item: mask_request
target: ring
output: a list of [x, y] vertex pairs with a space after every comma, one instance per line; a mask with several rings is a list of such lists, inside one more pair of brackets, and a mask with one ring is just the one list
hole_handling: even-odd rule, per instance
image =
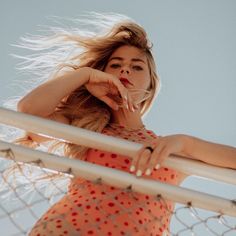
[[150, 150], [151, 154], [154, 150], [152, 147], [148, 146], [149, 147], [144, 148]]

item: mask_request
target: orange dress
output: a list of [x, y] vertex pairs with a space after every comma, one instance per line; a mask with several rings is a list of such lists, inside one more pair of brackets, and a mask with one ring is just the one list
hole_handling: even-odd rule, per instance
[[[80, 177], [76, 177], [71, 182], [68, 188], [68, 193], [48, 210], [38, 221], [28, 235], [33, 236], [56, 235], [54, 236], [67, 235], [73, 236], [80, 235], [113, 235], [158, 236], [168, 235], [167, 232], [169, 228], [170, 219], [174, 204], [168, 201], [159, 200], [153, 196], [137, 193], [126, 189], [122, 189], [107, 185], [103, 183], [89, 181]], [[116, 154], [95, 149], [89, 149], [86, 159], [86, 161], [111, 168], [113, 168], [131, 173], [130, 170], [131, 158], [126, 156]], [[128, 131], [122, 126], [112, 127], [108, 126], [103, 130], [103, 134], [119, 137], [132, 141], [142, 143], [148, 143], [152, 142], [158, 137], [150, 130], [143, 129], [142, 131], [132, 132]], [[178, 172], [172, 169], [162, 167], [152, 172], [149, 176], [143, 175], [142, 177], [153, 179], [175, 185], [178, 184]]]

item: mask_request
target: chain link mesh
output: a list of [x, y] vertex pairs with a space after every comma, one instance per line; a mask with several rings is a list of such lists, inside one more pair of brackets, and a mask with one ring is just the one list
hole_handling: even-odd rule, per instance
[[[143, 195], [148, 200], [155, 200], [155, 207], [162, 209], [164, 208], [165, 215], [156, 216], [151, 210], [147, 208], [148, 201], [138, 201], [137, 194], [132, 190], [132, 186], [122, 189], [118, 189], [104, 184], [101, 178], [94, 181], [87, 180], [76, 182], [74, 177], [69, 169], [67, 173], [63, 173], [50, 170], [44, 168], [44, 164], [40, 160], [28, 163], [22, 163], [14, 161], [14, 154], [11, 149], [0, 150], [0, 177], [1, 181], [0, 194], [0, 223], [2, 235], [8, 236], [29, 235], [52, 235], [52, 229], [46, 227], [51, 221], [56, 220], [56, 227], [70, 221], [73, 225], [74, 231], [64, 230], [62, 235], [89, 235], [89, 233], [78, 227], [76, 220], [67, 216], [66, 212], [60, 214], [60, 219], [56, 218], [52, 211], [54, 204], [60, 204], [61, 199], [67, 199], [67, 203], [74, 208], [79, 215], [84, 214], [83, 220], [93, 229], [94, 235], [119, 235], [108, 231], [102, 231], [102, 223], [104, 223], [109, 219], [113, 224], [115, 228], [119, 228], [120, 235], [154, 235], [152, 236], [177, 235], [184, 236], [193, 235], [206, 236], [217, 235], [232, 236], [236, 235], [236, 218], [221, 214], [220, 212], [213, 212], [193, 207], [191, 201], [186, 205], [176, 203], [174, 208], [171, 208], [170, 202], [163, 198], [160, 194], [155, 196]], [[113, 213], [105, 211], [102, 206], [103, 202], [107, 202], [111, 199], [122, 211]], [[115, 190], [108, 196], [104, 195], [102, 201], [95, 198], [89, 189], [90, 184], [101, 193], [105, 193], [108, 188]], [[93, 215], [83, 210], [88, 206], [93, 204], [104, 218], [102, 219], [95, 219]], [[123, 213], [130, 214], [129, 222], [133, 228], [132, 232], [126, 229], [125, 225], [120, 224]], [[82, 196], [72, 197], [68, 198], [69, 184], [73, 184], [73, 190], [70, 196], [73, 196], [73, 191], [85, 193], [87, 190], [86, 199], [82, 201]], [[119, 197], [124, 193], [133, 199], [134, 205], [119, 201]], [[135, 220], [133, 213], [136, 210], [143, 217], [139, 221]], [[43, 225], [45, 234], [41, 234], [36, 230]], [[163, 232], [163, 225], [167, 229]], [[43, 181], [46, 177], [48, 181]], [[45, 212], [49, 213], [45, 216]]]

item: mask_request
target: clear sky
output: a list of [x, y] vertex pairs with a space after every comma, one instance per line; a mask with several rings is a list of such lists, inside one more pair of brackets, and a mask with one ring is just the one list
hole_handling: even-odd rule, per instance
[[[9, 97], [17, 95], [21, 92], [20, 85], [13, 85], [15, 79], [23, 83], [24, 77], [18, 76], [15, 67], [18, 61], [9, 56], [10, 53], [25, 53], [9, 45], [16, 43], [20, 37], [27, 33], [38, 34], [39, 25], [50, 24], [47, 18], [48, 16], [77, 17], [85, 11], [114, 12], [127, 15], [143, 25], [154, 45], [154, 53], [162, 85], [160, 93], [156, 100], [152, 109], [144, 119], [145, 125], [159, 135], [165, 135], [182, 133], [194, 136], [210, 141], [230, 145], [236, 147], [236, 37], [236, 1], [232, 0], [223, 1], [219, 0], [164, 0], [151, 0], [121, 1], [101, 0], [97, 1], [91, 0], [84, 1], [80, 0], [71, 0], [67, 1], [57, 0], [25, 1], [11, 1], [1, 1], [0, 14], [0, 26], [1, 30], [0, 47], [1, 76], [0, 81], [0, 104]], [[190, 177], [182, 185], [186, 187], [214, 193], [227, 198], [236, 199], [236, 187], [194, 177]]]

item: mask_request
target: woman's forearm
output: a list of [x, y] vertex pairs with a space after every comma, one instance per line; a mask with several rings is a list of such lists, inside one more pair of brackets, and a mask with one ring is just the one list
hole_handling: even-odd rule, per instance
[[236, 148], [231, 146], [215, 143], [203, 140], [196, 137], [190, 136], [188, 135], [184, 135], [185, 139], [186, 147], [184, 151], [185, 156], [186, 156], [190, 158], [202, 161], [206, 163], [207, 163], [218, 166], [223, 167], [236, 169]]
[[17, 106], [17, 110], [21, 112], [27, 113], [40, 116], [45, 117], [52, 113], [61, 100], [70, 93], [79, 87], [85, 84], [89, 80], [88, 75], [87, 68], [85, 67], [58, 77], [48, 81], [42, 84], [33, 90], [25, 96], [18, 102]]

